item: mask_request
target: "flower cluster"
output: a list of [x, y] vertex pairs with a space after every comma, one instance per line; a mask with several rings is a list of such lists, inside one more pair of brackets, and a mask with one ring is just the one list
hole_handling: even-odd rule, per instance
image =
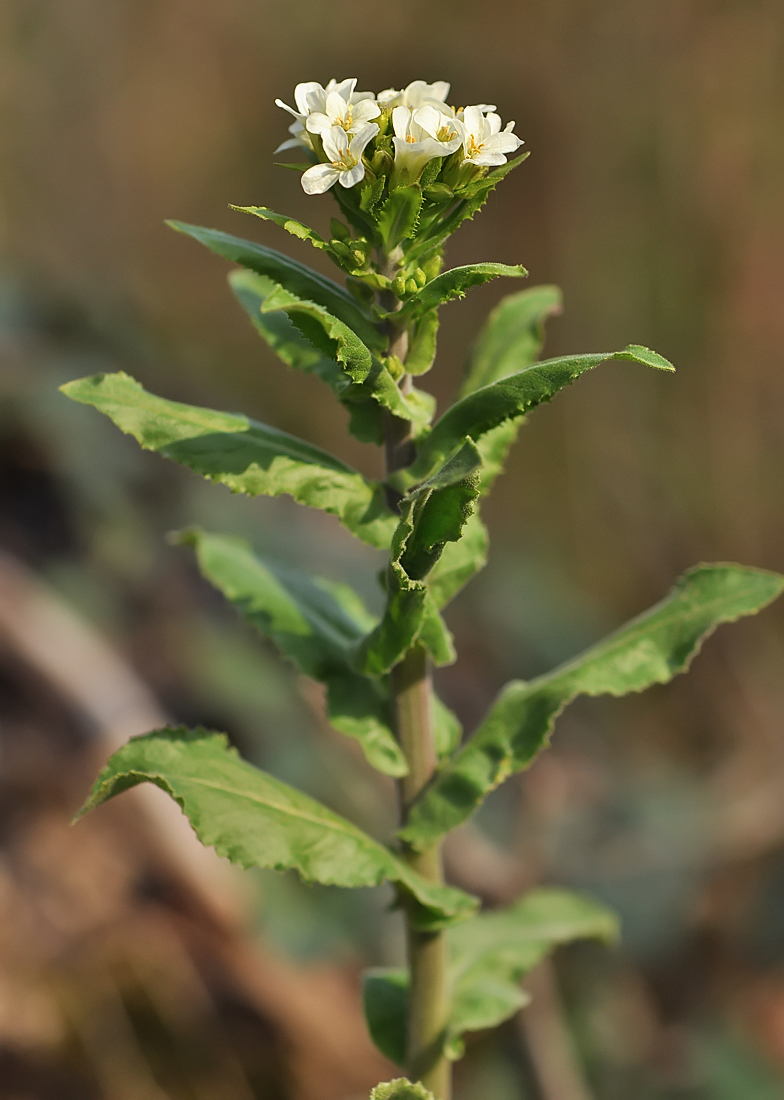
[[389, 175], [391, 188], [418, 182], [428, 163], [439, 157], [444, 170], [440, 178], [449, 183], [481, 175], [489, 167], [502, 165], [524, 143], [513, 133], [514, 121], [504, 127], [493, 105], [483, 104], [456, 109], [447, 103], [450, 85], [445, 82], [412, 81], [404, 90], [386, 89], [378, 94], [357, 91], [355, 78], [338, 82], [331, 79], [325, 87], [315, 82], [297, 84], [294, 95], [296, 110], [277, 99], [276, 103], [295, 118], [290, 127], [291, 138], [276, 149], [304, 148], [315, 163], [302, 173], [302, 186], [307, 194], [323, 194], [336, 183], [351, 189], [368, 175]]

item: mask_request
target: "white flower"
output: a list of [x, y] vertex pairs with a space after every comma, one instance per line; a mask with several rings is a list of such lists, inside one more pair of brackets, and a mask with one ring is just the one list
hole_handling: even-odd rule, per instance
[[463, 132], [464, 160], [478, 166], [498, 166], [506, 163], [508, 154], [516, 151], [524, 142], [513, 133], [514, 122], [509, 122], [502, 132], [500, 116], [492, 112], [485, 116], [480, 106], [472, 106], [464, 109], [462, 117], [456, 120]]
[[378, 132], [379, 128], [376, 123], [368, 122], [350, 138], [343, 126], [334, 126], [321, 134], [324, 152], [329, 162], [315, 165], [304, 172], [301, 178], [303, 189], [308, 194], [322, 194], [339, 181], [343, 187], [348, 188], [360, 182], [365, 174], [362, 155], [367, 145]]
[[443, 106], [450, 89], [450, 83], [442, 81], [429, 84], [421, 80], [417, 80], [410, 83], [404, 90], [387, 89], [377, 95], [377, 101], [381, 107], [393, 107], [402, 106], [414, 109], [426, 105]]
[[456, 151], [463, 142], [462, 126], [453, 118], [431, 105], [426, 105], [413, 110], [404, 106], [394, 107], [392, 114], [394, 136], [396, 174], [411, 181], [418, 178], [427, 162], [435, 157], [445, 157]]
[[307, 120], [311, 114], [325, 112], [327, 108], [327, 100], [331, 94], [336, 94], [347, 103], [353, 104], [365, 100], [373, 100], [373, 94], [368, 92], [362, 93], [355, 93], [356, 78], [350, 78], [339, 82], [332, 78], [325, 87], [316, 82], [306, 82], [296, 85], [294, 94], [297, 110], [293, 109], [279, 99], [275, 100], [276, 104], [294, 117], [294, 121], [289, 128], [292, 138], [282, 143], [275, 152], [294, 147], [303, 147], [312, 150], [313, 146], [306, 125]]
[[327, 95], [324, 110], [312, 112], [308, 115], [305, 126], [310, 133], [323, 134], [334, 126], [342, 127], [349, 134], [357, 133], [367, 122], [381, 114], [380, 109], [372, 98], [366, 98], [367, 93], [359, 93], [364, 97], [360, 100], [351, 95], [344, 97], [339, 91], [332, 91]]

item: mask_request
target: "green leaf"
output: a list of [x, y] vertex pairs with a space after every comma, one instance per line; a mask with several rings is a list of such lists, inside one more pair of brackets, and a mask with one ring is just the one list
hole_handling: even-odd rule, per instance
[[351, 663], [353, 648], [376, 623], [352, 590], [279, 564], [275, 565], [256, 556], [245, 540], [215, 535], [193, 528], [179, 534], [178, 541], [194, 547], [201, 572], [263, 636], [270, 639], [301, 673], [326, 685], [328, 719], [337, 730], [359, 742], [370, 765], [395, 778], [407, 774], [408, 766], [393, 733], [388, 689], [385, 684], [357, 674]]
[[108, 416], [121, 430], [133, 436], [144, 449], [157, 451], [215, 482], [223, 483], [234, 491], [254, 495], [276, 496], [287, 493], [300, 503], [321, 509], [337, 516], [348, 529], [364, 541], [378, 548], [387, 548], [396, 520], [387, 508], [381, 486], [368, 481], [350, 467], [319, 448], [269, 426], [251, 420], [240, 414], [229, 414], [170, 401], [148, 393], [136, 381], [121, 371], [114, 374], [101, 374], [68, 383], [60, 388], [69, 398], [95, 407]]
[[317, 349], [340, 363], [353, 382], [360, 383], [367, 379], [373, 360], [370, 350], [350, 328], [316, 303], [299, 298], [282, 286], [276, 285], [261, 304], [262, 313], [271, 313], [279, 310], [286, 312], [299, 330]]
[[[439, 609], [445, 606], [475, 574], [486, 566], [489, 541], [488, 531], [476, 511], [467, 521], [459, 541], [446, 544], [442, 554], [428, 577], [428, 586], [435, 603]], [[485, 479], [484, 464], [480, 472], [480, 491]]]
[[382, 205], [378, 214], [377, 226], [385, 251], [393, 251], [402, 241], [415, 235], [419, 215], [422, 205], [422, 191], [418, 184], [411, 185], [395, 189]]
[[75, 820], [112, 797], [143, 782], [151, 782], [167, 792], [180, 805], [202, 843], [244, 868], [295, 869], [305, 881], [348, 887], [376, 886], [388, 880], [401, 887], [416, 925], [429, 930], [469, 916], [476, 900], [453, 888], [427, 884], [400, 859], [348, 821], [306, 795], [243, 761], [224, 735], [201, 729], [190, 731], [180, 728], [159, 730], [131, 740], [110, 757]]
[[330, 343], [327, 332], [315, 325], [309, 330], [305, 313], [296, 313], [296, 307], [290, 312], [299, 322], [299, 332], [294, 328], [289, 317], [267, 310], [268, 296], [279, 293], [273, 281], [249, 271], [234, 271], [229, 277], [230, 285], [262, 337], [287, 365], [316, 375], [329, 386], [351, 415], [350, 429], [355, 436], [363, 441], [381, 444], [383, 440], [383, 409], [387, 409], [398, 417], [412, 422], [414, 434], [417, 438], [429, 424], [435, 409], [434, 399], [430, 395], [414, 389], [404, 396], [385, 365], [376, 358], [372, 359], [369, 371], [361, 383], [355, 383], [338, 362], [334, 343]]
[[404, 1077], [380, 1084], [371, 1091], [370, 1100], [435, 1100], [434, 1096], [420, 1083], [413, 1083]]
[[439, 699], [437, 695], [433, 694], [433, 712], [432, 716], [434, 740], [437, 754], [439, 759], [444, 759], [452, 755], [459, 745], [462, 737], [462, 725], [456, 715]]
[[424, 259], [442, 246], [445, 241], [455, 232], [465, 220], [472, 219], [487, 201], [489, 195], [503, 178], [531, 154], [527, 152], [503, 165], [476, 182], [464, 192], [462, 198], [446, 217], [438, 219], [426, 233], [421, 232], [407, 256], [411, 261]]
[[242, 239], [220, 231], [191, 225], [177, 221], [167, 221], [168, 225], [176, 230], [192, 237], [217, 254], [246, 268], [268, 277], [300, 299], [311, 301], [321, 306], [353, 330], [368, 347], [376, 351], [382, 351], [386, 344], [386, 338], [363, 311], [350, 293], [336, 283], [281, 253], [256, 243]]
[[410, 337], [409, 349], [405, 364], [407, 372], [416, 376], [423, 374], [430, 370], [433, 364], [436, 353], [437, 334], [439, 326], [439, 316], [436, 310], [425, 312], [414, 325]]
[[390, 479], [397, 488], [403, 489], [427, 477], [469, 437], [476, 442], [485, 434], [505, 421], [522, 415], [552, 397], [582, 374], [608, 360], [627, 360], [663, 370], [675, 370], [669, 362], [649, 349], [636, 345], [630, 345], [620, 352], [561, 357], [533, 365], [472, 392], [451, 406], [437, 422], [420, 447], [416, 461], [409, 468]]
[[500, 276], [520, 278], [527, 276], [528, 272], [520, 265], [511, 266], [499, 263], [486, 262], [449, 269], [432, 279], [406, 302], [401, 312], [403, 316], [418, 316], [455, 298], [462, 298], [470, 287], [482, 284]]
[[[527, 973], [557, 946], [590, 937], [613, 943], [618, 935], [618, 920], [609, 909], [589, 898], [558, 888], [536, 888], [508, 908], [482, 913], [449, 931], [451, 1009], [445, 1043], [448, 1056], [455, 1059], [463, 1056], [462, 1034], [497, 1026], [531, 1000], [519, 985]], [[367, 971], [363, 977], [364, 1008], [370, 1034], [379, 1051], [400, 1066], [405, 1062], [410, 977], [406, 969], [378, 969]]]
[[561, 311], [562, 299], [560, 290], [554, 286], [538, 286], [504, 297], [490, 314], [476, 341], [459, 396], [464, 397], [478, 389], [529, 366], [538, 359], [544, 340], [544, 325], [548, 317]]
[[[531, 365], [538, 359], [544, 342], [544, 323], [549, 316], [561, 310], [561, 292], [556, 286], [533, 287], [504, 298], [490, 315], [476, 342], [461, 391], [461, 397]], [[502, 470], [509, 450], [525, 418], [521, 416], [503, 422], [482, 436], [478, 444], [483, 462], [480, 492], [484, 496]]]
[[401, 518], [392, 540], [391, 554], [387, 577], [387, 604], [380, 623], [358, 649], [359, 668], [367, 675], [383, 675], [399, 662], [408, 650], [419, 641], [428, 649], [437, 664], [449, 663], [455, 659], [451, 639], [424, 580], [441, 555], [446, 544], [458, 540], [471, 513], [478, 491], [477, 471], [481, 461], [475, 446], [469, 440], [436, 474], [400, 502]]
[[331, 248], [329, 243], [311, 228], [295, 219], [278, 213], [268, 208], [255, 206], [239, 206], [229, 203], [229, 208], [236, 211], [251, 214], [263, 220], [272, 221], [294, 236], [310, 243], [317, 249], [331, 253]]
[[406, 969], [373, 969], [363, 973], [363, 1002], [365, 1017], [370, 1035], [377, 1048], [394, 1064], [404, 1066], [406, 1060], [407, 1020], [409, 993], [409, 975]]
[[462, 1056], [463, 1032], [495, 1027], [514, 1013], [530, 999], [518, 986], [524, 976], [555, 947], [578, 939], [595, 938], [612, 943], [618, 936], [617, 918], [606, 907], [588, 898], [561, 889], [539, 888], [531, 891], [509, 908], [483, 913], [449, 933], [453, 997], [449, 1032], [448, 1051], [453, 1058]]
[[262, 311], [262, 307], [268, 297], [278, 285], [268, 278], [244, 269], [231, 271], [229, 278], [231, 288], [247, 313], [256, 329], [265, 341], [287, 366], [305, 373], [312, 373], [326, 383], [341, 400], [344, 394], [354, 383], [335, 357], [323, 354], [294, 326], [291, 320], [283, 311], [275, 312]]
[[400, 835], [414, 847], [425, 848], [469, 817], [490, 792], [513, 773], [528, 768], [541, 750], [546, 747], [556, 718], [578, 694], [618, 696], [642, 690], [656, 683], [665, 683], [688, 667], [704, 640], [718, 625], [756, 612], [776, 598], [784, 588], [784, 578], [775, 573], [728, 564], [708, 564], [688, 570], [665, 599], [599, 643], [557, 669], [530, 682], [514, 681], [508, 684], [473, 737], [441, 771], [419, 801], [411, 809], [408, 823]]

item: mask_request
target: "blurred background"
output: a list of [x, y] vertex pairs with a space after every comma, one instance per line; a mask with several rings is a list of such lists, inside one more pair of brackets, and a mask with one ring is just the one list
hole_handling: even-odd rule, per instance
[[[312, 440], [375, 475], [379, 456], [346, 437], [343, 411], [317, 382], [288, 372], [258, 340], [225, 284], [225, 265], [161, 224], [169, 216], [249, 235], [318, 266], [304, 244], [228, 210], [227, 203], [267, 205], [326, 229], [332, 201], [303, 195], [295, 176], [271, 163], [288, 124], [274, 97], [290, 102], [297, 81], [357, 75], [362, 90], [449, 79], [454, 103], [494, 101], [532, 154], [450, 244], [449, 262], [524, 262], [534, 282], [562, 285], [566, 312], [550, 324], [547, 355], [649, 344], [677, 364], [675, 377], [609, 363], [532, 416], [484, 512], [494, 538], [490, 563], [447, 613], [462, 658], [438, 674], [439, 691], [471, 730], [506, 679], [541, 673], [660, 598], [688, 565], [722, 559], [784, 571], [784, 7], [774, 0], [529, 0], [525, 3], [222, 0], [4, 0], [0, 13], [0, 1098], [11, 1100], [344, 1100], [395, 1074], [364, 1038], [359, 990], [361, 968], [402, 959], [401, 932], [383, 891], [343, 893], [264, 873], [240, 876], [196, 850], [162, 794], [133, 792], [70, 830], [67, 823], [108, 752], [126, 737], [167, 719], [226, 730], [249, 758], [384, 837], [394, 821], [394, 793], [321, 718], [315, 694], [228, 612], [165, 532], [192, 523], [248, 536], [261, 551], [355, 583], [375, 607], [377, 558], [326, 518], [285, 501], [238, 499], [141, 450], [95, 412], [67, 402], [57, 385], [95, 371], [125, 369], [158, 394], [245, 413]], [[771, 1100], [784, 1094], [784, 603], [716, 634], [687, 677], [633, 699], [577, 701], [560, 722], [551, 754], [498, 792], [447, 852], [452, 879], [497, 904], [537, 881], [579, 887], [614, 905], [624, 921], [622, 947], [573, 946], [532, 979], [533, 1005], [494, 1035], [474, 1035], [457, 1076], [457, 1100]], [[510, 288], [493, 284], [444, 309], [437, 370], [424, 381], [444, 406], [458, 385], [469, 345], [488, 310]]]

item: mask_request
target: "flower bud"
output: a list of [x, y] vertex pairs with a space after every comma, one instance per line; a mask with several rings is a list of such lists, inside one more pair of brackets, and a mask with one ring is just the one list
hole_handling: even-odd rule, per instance
[[330, 220], [330, 230], [333, 238], [335, 238], [341, 241], [348, 241], [351, 237], [351, 232], [347, 226], [338, 219], [332, 217]]
[[427, 281], [427, 276], [424, 270], [419, 266], [414, 272], [413, 276], [417, 284], [418, 288], [423, 288]]
[[407, 295], [410, 296], [416, 294], [419, 288], [419, 284], [417, 282], [414, 278], [409, 278], [405, 284], [405, 290]]
[[431, 202], [436, 203], [445, 203], [454, 200], [454, 192], [450, 187], [443, 183], [434, 183], [424, 189], [424, 197]]
[[378, 175], [388, 175], [392, 170], [394, 159], [391, 153], [387, 149], [381, 148], [374, 153], [371, 163], [373, 171]]
[[406, 294], [406, 280], [402, 275], [398, 275], [392, 282], [392, 289], [394, 294], [399, 298], [403, 298]]
[[330, 242], [330, 245], [334, 253], [344, 262], [352, 262], [352, 251], [345, 242], [334, 237]]
[[388, 370], [396, 382], [403, 377], [405, 373], [405, 367], [402, 361], [397, 356], [391, 355], [386, 358], [385, 362]]

